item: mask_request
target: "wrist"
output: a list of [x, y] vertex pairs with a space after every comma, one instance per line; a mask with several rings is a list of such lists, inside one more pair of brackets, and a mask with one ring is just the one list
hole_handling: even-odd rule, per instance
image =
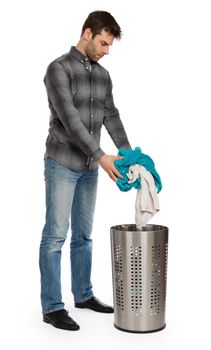
[[98, 161], [102, 158], [103, 154], [104, 156], [105, 154], [101, 148], [99, 147], [93, 154], [92, 156], [95, 161], [100, 162]]

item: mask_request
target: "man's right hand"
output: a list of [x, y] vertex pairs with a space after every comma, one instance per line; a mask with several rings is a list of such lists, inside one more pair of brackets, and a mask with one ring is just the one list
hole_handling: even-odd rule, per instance
[[119, 177], [123, 179], [123, 177], [118, 171], [114, 165], [114, 161], [116, 160], [123, 159], [123, 157], [122, 156], [118, 156], [108, 155], [104, 154], [98, 161], [98, 163], [108, 174], [113, 181], [117, 182], [117, 177]]

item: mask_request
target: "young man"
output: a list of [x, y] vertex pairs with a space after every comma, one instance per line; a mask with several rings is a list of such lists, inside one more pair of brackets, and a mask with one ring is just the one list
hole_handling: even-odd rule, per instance
[[131, 148], [117, 110], [114, 104], [112, 94], [112, 84], [109, 74], [97, 61], [109, 52], [109, 48], [115, 38], [121, 38], [121, 29], [110, 13], [103, 11], [91, 12], [83, 25], [81, 37], [77, 45], [71, 48], [70, 52], [54, 60], [48, 67], [44, 81], [46, 86], [49, 105], [51, 112], [49, 134], [46, 142], [45, 165], [46, 199], [46, 222], [42, 234], [40, 249], [41, 297], [43, 316], [43, 321], [49, 323], [58, 328], [70, 330], [78, 330], [79, 326], [68, 314], [64, 307], [61, 294], [60, 270], [61, 250], [66, 238], [70, 219], [72, 232], [70, 249], [71, 253], [71, 270], [72, 292], [74, 297], [75, 307], [91, 309], [98, 312], [113, 313], [113, 308], [104, 304], [93, 295], [92, 286], [90, 279], [91, 272], [92, 246], [91, 235], [96, 195], [98, 174], [98, 164], [105, 170], [114, 181], [121, 177], [114, 165], [114, 160], [121, 158], [111, 155], [106, 155], [100, 147], [100, 133], [102, 125], [106, 127], [116, 147]]

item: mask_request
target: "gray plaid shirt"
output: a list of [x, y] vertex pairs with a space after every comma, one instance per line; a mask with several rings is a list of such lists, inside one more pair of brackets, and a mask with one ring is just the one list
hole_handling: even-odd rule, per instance
[[112, 93], [112, 83], [109, 74], [99, 63], [93, 62], [90, 70], [90, 64], [87, 58], [74, 47], [72, 47], [70, 52], [58, 58], [49, 64], [44, 80], [47, 91], [49, 106], [51, 112], [49, 132], [46, 142], [46, 150], [45, 157], [52, 157], [61, 164], [75, 171], [83, 172], [86, 171], [95, 171], [98, 167], [97, 159], [98, 161], [104, 153], [100, 146], [100, 138], [101, 128], [103, 123], [117, 148], [123, 147], [127, 149], [131, 147], [119, 116], [119, 113], [114, 104]]

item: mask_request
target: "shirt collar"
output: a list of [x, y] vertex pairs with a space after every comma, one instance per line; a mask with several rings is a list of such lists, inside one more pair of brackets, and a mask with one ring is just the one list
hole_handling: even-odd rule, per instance
[[[87, 57], [78, 50], [77, 50], [75, 46], [72, 46], [70, 50], [70, 54], [72, 55], [76, 58], [82, 63], [84, 64], [88, 62], [90, 60]], [[92, 65], [97, 63], [92, 61], [91, 63]]]

